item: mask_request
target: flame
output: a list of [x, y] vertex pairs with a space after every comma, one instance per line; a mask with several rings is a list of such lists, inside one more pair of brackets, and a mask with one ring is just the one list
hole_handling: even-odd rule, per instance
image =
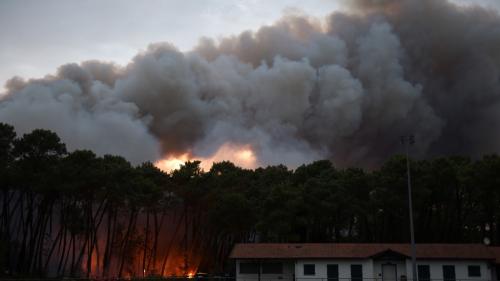
[[[176, 244], [179, 246], [171, 248], [168, 252], [158, 255], [154, 262], [146, 261], [145, 268], [143, 262], [144, 252], [145, 248], [142, 246], [135, 248], [135, 252], [133, 252], [126, 263], [122, 273], [122, 280], [131, 280], [139, 277], [146, 278], [170, 278], [172, 277], [195, 278], [203, 257], [198, 251], [199, 249], [194, 247], [187, 250], [181, 248], [179, 243]], [[98, 251], [94, 250], [91, 256], [91, 263], [90, 278], [95, 279], [113, 277], [118, 277], [118, 266], [120, 257], [111, 257], [111, 265], [106, 273], [103, 272], [104, 262], [102, 255]], [[179, 241], [180, 237], [175, 235], [170, 237], [163, 235], [167, 240], [161, 240], [157, 242], [161, 245], [159, 249], [165, 248], [165, 244], [175, 241]], [[80, 266], [81, 273], [85, 274], [87, 270], [87, 259], [82, 259]], [[151, 249], [148, 249], [147, 255], [151, 254]], [[99, 240], [97, 243], [103, 243], [103, 240]], [[164, 258], [167, 258], [164, 265]]]
[[191, 159], [191, 158], [188, 153], [184, 153], [184, 154], [177, 156], [169, 156], [168, 158], [162, 159], [156, 162], [155, 166], [164, 171], [168, 172], [179, 169], [183, 164]]
[[200, 167], [204, 170], [209, 170], [214, 162], [230, 161], [236, 165], [244, 168], [251, 169], [256, 167], [258, 163], [257, 158], [251, 146], [249, 145], [240, 145], [227, 142], [222, 145], [212, 156], [206, 157], [198, 157], [194, 156], [189, 153], [184, 153], [180, 155], [173, 156], [169, 156], [166, 158], [158, 161], [154, 164], [161, 170], [169, 172], [180, 168], [186, 161], [199, 160], [201, 161]]

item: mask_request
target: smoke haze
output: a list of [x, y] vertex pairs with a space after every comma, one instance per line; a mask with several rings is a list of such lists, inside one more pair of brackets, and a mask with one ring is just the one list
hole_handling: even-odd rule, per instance
[[292, 167], [318, 159], [328, 158], [338, 165], [376, 165], [401, 149], [398, 137], [410, 133], [416, 135], [415, 154], [420, 157], [457, 153], [471, 155], [500, 152], [500, 73], [500, 18], [498, 12], [479, 7], [458, 6], [447, 1], [425, 0], [348, 0], [349, 11], [332, 13], [327, 19], [318, 19], [295, 13], [286, 15], [273, 25], [217, 40], [204, 37], [192, 51], [183, 53], [168, 43], [154, 43], [138, 54], [125, 66], [99, 61], [62, 65], [56, 74], [35, 80], [10, 79], [6, 85], [7, 93], [0, 102], [0, 121], [13, 124], [20, 134], [39, 127], [54, 130], [71, 149], [89, 148], [100, 154], [108, 153], [122, 155], [134, 163], [159, 159], [166, 155], [180, 155], [187, 152], [196, 157], [208, 157], [226, 143], [251, 146], [260, 165], [283, 163]]

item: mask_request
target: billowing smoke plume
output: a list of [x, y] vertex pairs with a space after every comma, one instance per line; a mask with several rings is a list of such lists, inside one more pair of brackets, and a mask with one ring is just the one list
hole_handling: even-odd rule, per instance
[[283, 163], [293, 166], [319, 158], [328, 158], [341, 165], [375, 165], [400, 149], [399, 136], [410, 133], [416, 135], [415, 153], [422, 156], [456, 153], [473, 155], [500, 151], [500, 18], [497, 13], [477, 7], [463, 8], [443, 0], [349, 0], [350, 12], [335, 12], [324, 21], [300, 15], [288, 15], [273, 25], [219, 40], [203, 39], [192, 52], [182, 53], [166, 43], [152, 44], [124, 67], [96, 61], [61, 66], [56, 75], [37, 80], [24, 81], [17, 79], [9, 80], [7, 96], [0, 102], [0, 121], [11, 123], [21, 132], [41, 127], [55, 130], [71, 148], [90, 148], [99, 153], [121, 154], [134, 162], [157, 159], [166, 154], [190, 153], [201, 157], [210, 155], [226, 142], [251, 145], [261, 165]]

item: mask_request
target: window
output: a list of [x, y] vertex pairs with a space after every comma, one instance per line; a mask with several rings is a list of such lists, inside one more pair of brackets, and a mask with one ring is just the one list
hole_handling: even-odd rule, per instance
[[327, 277], [328, 281], [339, 281], [339, 277], [338, 266], [337, 264], [328, 264], [327, 267]]
[[315, 264], [305, 264], [303, 265], [304, 275], [315, 275]]
[[362, 269], [362, 265], [358, 264], [353, 264], [350, 266], [351, 272], [351, 281], [362, 281], [363, 279]]
[[480, 266], [478, 265], [469, 265], [468, 268], [468, 276], [471, 277], [481, 277], [481, 273]]
[[262, 273], [265, 274], [282, 274], [283, 272], [283, 263], [273, 262], [271, 263], [263, 263], [262, 266]]
[[418, 273], [418, 281], [430, 281], [430, 269], [429, 265], [418, 265], [417, 271]]
[[241, 274], [258, 274], [259, 272], [259, 264], [257, 263], [250, 263], [246, 262], [248, 263], [240, 263], [239, 267], [240, 273]]
[[443, 265], [443, 277], [444, 281], [455, 281], [455, 267], [452, 265]]

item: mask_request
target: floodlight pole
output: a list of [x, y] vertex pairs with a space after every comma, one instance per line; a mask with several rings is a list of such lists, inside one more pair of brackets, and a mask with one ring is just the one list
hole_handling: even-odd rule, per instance
[[414, 144], [415, 140], [413, 135], [401, 136], [401, 142], [405, 147], [406, 151], [407, 173], [408, 198], [409, 217], [410, 223], [410, 228], [411, 248], [412, 270], [412, 281], [417, 281], [417, 277], [416, 254], [416, 247], [414, 233], [413, 214], [412, 199], [411, 176], [410, 169], [409, 150], [409, 146]]

